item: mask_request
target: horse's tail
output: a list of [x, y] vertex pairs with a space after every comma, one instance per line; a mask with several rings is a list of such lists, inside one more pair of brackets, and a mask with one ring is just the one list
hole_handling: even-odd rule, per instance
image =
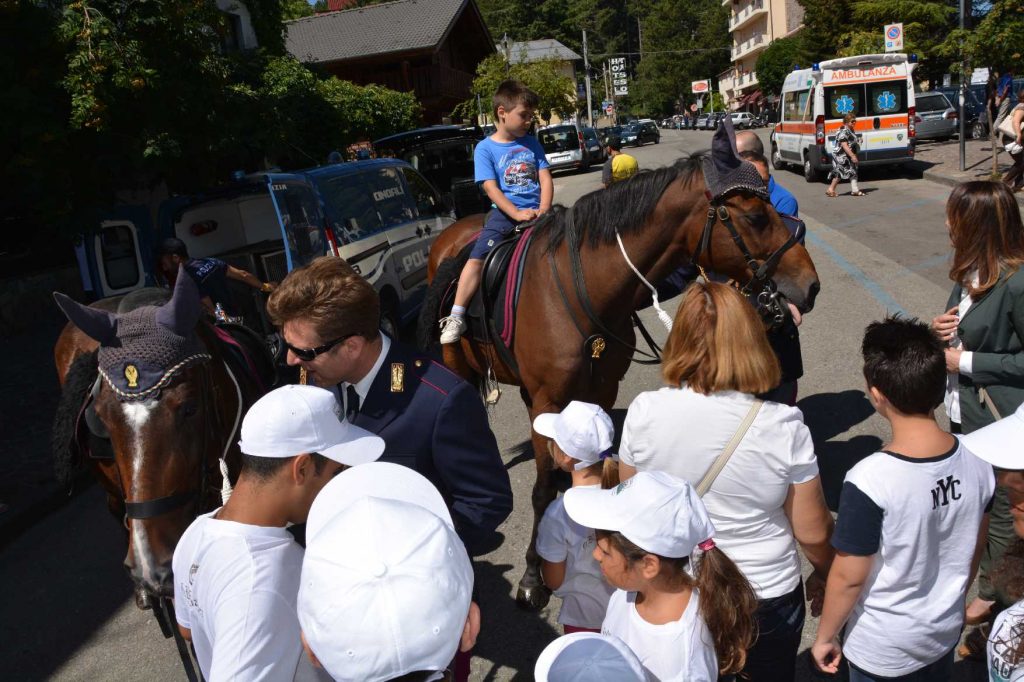
[[72, 487], [77, 474], [81, 468], [76, 441], [76, 430], [79, 415], [87, 397], [98, 376], [97, 350], [77, 356], [72, 363], [65, 377], [63, 388], [56, 410], [51, 436], [51, 444], [55, 477], [59, 484], [68, 489]]
[[439, 335], [440, 337], [439, 321], [442, 316], [442, 307], [447, 294], [453, 282], [457, 280], [469, 258], [471, 248], [465, 247], [456, 256], [448, 258], [441, 262], [426, 293], [420, 313], [417, 328], [417, 344], [422, 351], [440, 357]]

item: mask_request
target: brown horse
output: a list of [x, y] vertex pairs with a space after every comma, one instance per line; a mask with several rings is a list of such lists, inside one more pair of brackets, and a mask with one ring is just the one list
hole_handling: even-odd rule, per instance
[[[135, 585], [137, 605], [142, 608], [164, 605], [173, 592], [171, 565], [175, 545], [194, 517], [220, 505], [222, 480], [220, 462], [224, 460], [231, 477], [237, 477], [240, 460], [236, 436], [243, 413], [259, 396], [264, 388], [217, 340], [214, 328], [200, 320], [200, 298], [193, 279], [180, 273], [172, 297], [163, 306], [155, 305], [153, 290], [134, 293], [123, 299], [107, 299], [87, 308], [58, 293], [54, 297], [69, 319], [55, 346], [55, 362], [63, 390], [52, 434], [57, 477], [70, 484], [78, 468], [88, 463], [108, 495], [108, 508], [127, 528], [128, 548], [124, 564]], [[177, 627], [156, 609], [165, 636]]]
[[[618, 235], [630, 260], [649, 282], [658, 282], [697, 254], [700, 266], [742, 282], [754, 282], [759, 265], [768, 262], [765, 294], [781, 295], [803, 312], [811, 310], [820, 283], [808, 252], [793, 240], [776, 211], [761, 197], [744, 190], [730, 191], [714, 201], [705, 186], [701, 155], [693, 155], [669, 167], [638, 174], [631, 179], [581, 197], [572, 208], [557, 207], [535, 225], [533, 242], [526, 256], [512, 348], [519, 374], [500, 360], [492, 346], [476, 343], [467, 335], [457, 344], [442, 346], [444, 363], [469, 380], [478, 381], [490, 368], [499, 382], [518, 385], [532, 421], [539, 413], [559, 411], [572, 400], [594, 401], [608, 411], [615, 404], [619, 383], [629, 367], [635, 343], [631, 314], [651, 297], [648, 289], [629, 267], [616, 240]], [[473, 215], [450, 226], [437, 239], [430, 252], [431, 285], [421, 318], [419, 343], [436, 342], [440, 300], [466, 259], [464, 247], [480, 229], [482, 217]], [[535, 546], [537, 523], [556, 494], [544, 436], [531, 432], [537, 475], [532, 495], [534, 525], [516, 600], [525, 607], [540, 608], [549, 596], [542, 583]], [[595, 354], [593, 334], [600, 337], [605, 351]]]

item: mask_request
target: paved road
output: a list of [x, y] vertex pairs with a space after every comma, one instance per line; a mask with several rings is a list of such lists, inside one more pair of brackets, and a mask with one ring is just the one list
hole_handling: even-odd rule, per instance
[[[809, 185], [796, 173], [778, 172], [776, 179], [796, 194], [809, 229], [808, 244], [823, 285], [815, 311], [806, 318], [802, 330], [806, 375], [800, 383], [800, 406], [813, 433], [830, 503], [834, 504], [844, 472], [861, 457], [875, 450], [889, 434], [864, 397], [858, 347], [865, 324], [892, 311], [928, 318], [941, 310], [949, 289], [945, 271], [949, 251], [942, 209], [950, 188], [893, 174], [868, 173], [861, 184], [868, 197], [826, 199], [823, 184]], [[5, 585], [0, 605], [0, 680], [177, 680], [182, 679], [172, 642], [162, 640], [152, 616], [136, 609], [120, 565], [123, 549], [120, 531], [105, 513], [99, 492], [93, 489], [32, 528], [0, 553], [0, 584]], [[517, 501], [516, 510], [503, 527], [506, 543], [481, 561], [480, 579], [484, 605], [484, 624], [473, 667], [473, 680], [531, 680], [534, 660], [547, 641], [556, 636], [557, 599], [539, 615], [519, 611], [512, 600], [530, 527], [529, 494], [534, 475], [526, 411], [512, 389], [491, 412], [492, 424], [508, 465]], [[665, 165], [684, 154], [710, 146], [710, 131], [665, 131], [661, 143], [630, 151], [645, 169]], [[660, 384], [654, 368], [635, 366], [622, 384], [614, 416], [619, 424], [632, 397]], [[599, 168], [586, 174], [556, 175], [556, 201], [567, 204], [601, 185]], [[984, 670], [958, 663], [957, 679], [982, 679]], [[813, 636], [816, 623], [809, 620], [804, 636]], [[803, 668], [798, 680], [814, 679]]]

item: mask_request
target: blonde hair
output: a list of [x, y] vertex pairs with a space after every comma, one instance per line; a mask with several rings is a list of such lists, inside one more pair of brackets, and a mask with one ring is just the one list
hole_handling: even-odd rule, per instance
[[779, 363], [768, 342], [763, 324], [748, 301], [734, 287], [714, 282], [691, 285], [685, 292], [676, 314], [672, 331], [664, 348], [662, 374], [666, 382], [675, 386], [685, 383], [693, 390], [703, 394], [729, 390], [752, 394], [764, 393], [777, 386], [781, 378]]
[[310, 264], [292, 271], [269, 297], [266, 308], [271, 322], [280, 328], [287, 322], [301, 319], [310, 322], [322, 340], [330, 340], [350, 334], [357, 334], [369, 340], [375, 340], [379, 334], [380, 314], [380, 302], [376, 290], [343, 259], [333, 256], [324, 256], [314, 260]]

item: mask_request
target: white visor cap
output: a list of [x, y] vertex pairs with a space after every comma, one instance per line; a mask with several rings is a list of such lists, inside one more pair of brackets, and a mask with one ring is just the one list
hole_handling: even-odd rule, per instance
[[571, 401], [561, 413], [547, 413], [537, 416], [533, 423], [534, 430], [539, 434], [552, 439], [566, 455], [580, 461], [574, 469], [581, 470], [600, 461], [603, 455], [608, 456], [612, 447], [614, 434], [614, 427], [610, 417], [599, 405], [578, 401]]
[[239, 448], [247, 455], [270, 458], [288, 458], [304, 453], [318, 453], [334, 461], [350, 466], [376, 461], [384, 451], [384, 441], [375, 435], [340, 418], [340, 409], [334, 395], [325, 389], [309, 385], [286, 385], [270, 392], [253, 404], [243, 419]]
[[1019, 471], [1024, 469], [1024, 403], [1011, 415], [1003, 418], [996, 422], [964, 436], [961, 441], [969, 451], [983, 460], [1001, 469]]
[[612, 489], [604, 490], [593, 488], [570, 488], [564, 495], [564, 507], [570, 518], [584, 527], [619, 532], [629, 540], [647, 552], [669, 558], [689, 557], [696, 547], [714, 536], [715, 531], [702, 502], [688, 482], [661, 471], [642, 471]]
[[297, 604], [298, 617], [306, 641], [327, 672], [337, 681], [368, 682], [388, 680], [413, 672], [445, 669], [456, 653], [469, 611], [474, 577], [468, 554], [456, 533], [444, 499], [427, 479], [410, 468], [391, 463], [377, 462], [347, 470], [329, 482], [314, 500], [307, 522], [307, 540]]
[[645, 682], [649, 679], [636, 655], [618, 637], [590, 632], [579, 632], [560, 637], [549, 644], [540, 655], [535, 666], [535, 682]]

